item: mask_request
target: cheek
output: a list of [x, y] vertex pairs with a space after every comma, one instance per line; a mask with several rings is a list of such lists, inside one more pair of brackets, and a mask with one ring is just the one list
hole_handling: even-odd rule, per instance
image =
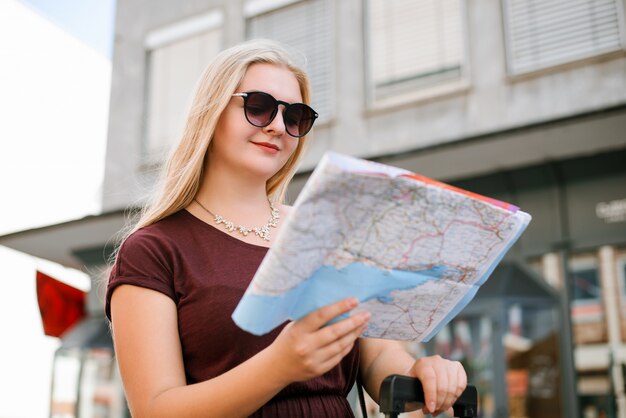
[[229, 124], [228, 115], [225, 111], [219, 118], [215, 128], [214, 136], [214, 140], [221, 141], [223, 137], [227, 136], [229, 131]]
[[223, 113], [216, 126], [215, 133], [215, 139], [223, 141], [243, 136], [247, 136], [254, 132], [254, 127], [249, 124], [244, 118], [243, 122], [240, 117], [233, 111]]
[[292, 138], [288, 138], [289, 142], [285, 145], [287, 151], [286, 155], [285, 162], [294, 154], [297, 148], [298, 144], [298, 140], [293, 140]]
[[237, 147], [241, 145], [241, 141], [247, 138], [250, 134], [248, 127], [234, 120], [226, 118], [221, 118], [216, 127], [213, 136], [214, 148], [225, 151], [234, 147]]

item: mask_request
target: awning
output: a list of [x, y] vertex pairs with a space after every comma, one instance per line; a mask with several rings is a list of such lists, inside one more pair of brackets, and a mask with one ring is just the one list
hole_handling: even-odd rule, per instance
[[8, 234], [0, 237], [0, 245], [4, 246], [69, 267], [84, 271], [86, 266], [95, 265], [104, 262], [110, 251], [115, 245], [118, 233], [124, 227], [127, 216], [124, 209], [98, 215], [92, 215], [79, 219], [53, 225]]

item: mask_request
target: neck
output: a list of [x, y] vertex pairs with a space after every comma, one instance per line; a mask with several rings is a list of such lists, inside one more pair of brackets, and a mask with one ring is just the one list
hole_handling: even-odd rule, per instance
[[264, 179], [256, 177], [242, 175], [242, 173], [233, 173], [211, 164], [206, 171], [198, 193], [195, 198], [215, 214], [219, 214], [236, 222], [258, 224], [264, 224], [269, 219], [270, 209], [266, 192], [266, 183]]

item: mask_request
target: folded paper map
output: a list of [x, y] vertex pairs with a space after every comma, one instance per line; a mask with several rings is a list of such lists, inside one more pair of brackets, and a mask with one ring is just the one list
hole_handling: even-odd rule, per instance
[[467, 305], [529, 223], [531, 216], [512, 205], [465, 191], [404, 170], [328, 151], [323, 157], [303, 189], [233, 315], [234, 322], [243, 329], [257, 335], [265, 334], [287, 320], [295, 320], [318, 308], [350, 296], [358, 297], [360, 304], [353, 312], [365, 310], [372, 314], [365, 337], [401, 340], [427, 341]]

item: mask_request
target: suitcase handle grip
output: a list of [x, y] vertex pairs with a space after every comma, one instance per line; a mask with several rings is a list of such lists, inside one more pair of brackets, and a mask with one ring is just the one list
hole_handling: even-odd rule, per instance
[[[396, 418], [400, 413], [405, 412], [405, 407], [407, 403], [417, 403], [423, 406], [425, 402], [423, 388], [419, 379], [407, 376], [397, 375], [390, 375], [383, 380], [380, 390], [380, 411], [390, 418]], [[454, 404], [453, 407], [455, 417], [466, 418], [473, 418], [477, 417], [477, 406], [478, 394], [477, 390], [474, 386], [468, 385], [464, 391]]]

